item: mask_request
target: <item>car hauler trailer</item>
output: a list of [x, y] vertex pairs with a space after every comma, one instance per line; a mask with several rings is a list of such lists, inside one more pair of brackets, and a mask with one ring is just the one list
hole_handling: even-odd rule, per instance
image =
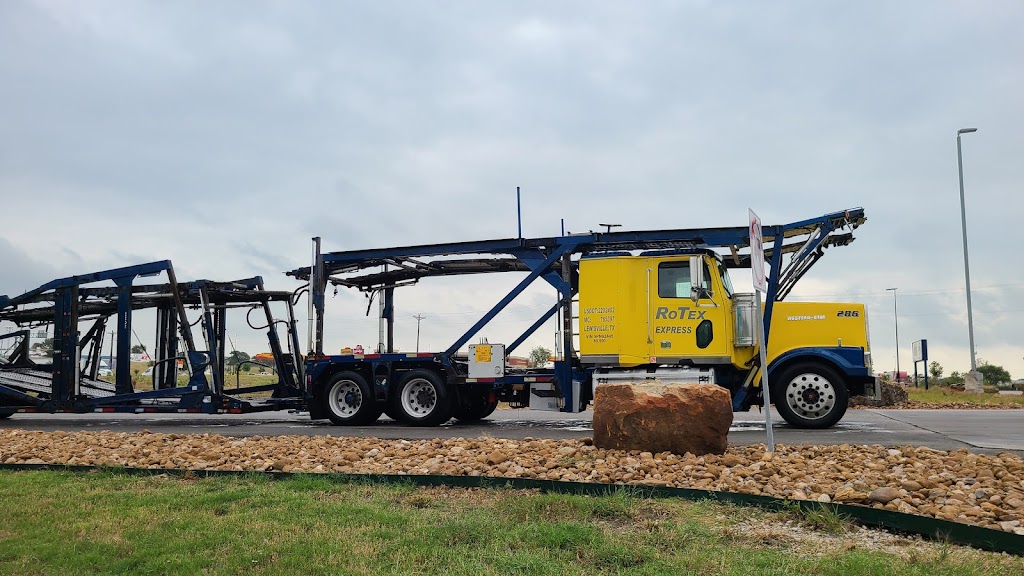
[[[748, 227], [573, 234], [535, 239], [519, 238], [323, 253], [315, 237], [312, 265], [287, 274], [310, 282], [310, 323], [304, 381], [312, 418], [327, 418], [340, 426], [373, 422], [383, 413], [416, 426], [439, 425], [452, 417], [468, 422], [489, 416], [500, 400], [521, 407], [578, 412], [588, 407], [595, 387], [606, 382], [652, 378], [713, 383], [730, 389], [734, 410], [747, 410], [761, 399], [756, 308], [750, 294], [734, 293], [726, 270], [751, 266]], [[857, 304], [781, 302], [828, 247], [849, 245], [853, 230], [865, 222], [864, 211], [859, 208], [763, 229], [765, 261], [771, 264], [764, 313], [771, 398], [786, 421], [797, 427], [821, 428], [833, 425], [846, 412], [848, 397], [873, 389], [865, 306]], [[524, 279], [443, 352], [398, 353], [393, 348], [394, 289], [433, 277], [513, 271], [527, 273]], [[325, 354], [323, 340], [325, 293], [328, 285], [353, 288], [381, 297], [382, 348], [371, 354]], [[557, 291], [559, 300], [510, 344], [469, 344], [467, 356], [459, 352], [481, 329], [537, 279], [543, 279]], [[553, 369], [518, 369], [507, 366], [505, 358], [559, 311], [561, 315], [562, 349]]]
[[[170, 261], [162, 261], [55, 280], [17, 297], [0, 296], [0, 321], [11, 321], [23, 329], [0, 336], [0, 349], [8, 351], [0, 364], [0, 419], [17, 412], [139, 412], [238, 413], [304, 407], [302, 361], [292, 305], [292, 293], [267, 291], [261, 277], [228, 282], [201, 280], [179, 284]], [[235, 308], [247, 309], [249, 327], [266, 331], [278, 381], [268, 385], [230, 388], [225, 381], [227, 310]], [[155, 308], [157, 329], [151, 390], [136, 390], [130, 367], [134, 311]], [[29, 326], [53, 325], [53, 364], [37, 364], [30, 356]], [[116, 321], [117, 333], [113, 383], [100, 375], [99, 366], [109, 320]], [[135, 285], [136, 278], [165, 275], [165, 283]], [[205, 349], [198, 349], [191, 325], [200, 325]], [[287, 320], [274, 320], [271, 303], [285, 308]], [[267, 326], [252, 326], [250, 313], [260, 311]], [[277, 330], [284, 323], [288, 337], [283, 348]], [[187, 371], [187, 382], [178, 382], [178, 363]], [[186, 309], [199, 310], [199, 318], [190, 324]], [[90, 320], [92, 325], [82, 334], [79, 327]], [[268, 398], [245, 397], [259, 392]]]

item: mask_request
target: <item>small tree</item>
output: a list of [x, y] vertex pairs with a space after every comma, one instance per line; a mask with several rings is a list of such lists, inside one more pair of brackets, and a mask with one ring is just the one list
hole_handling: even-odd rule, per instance
[[241, 364], [250, 360], [250, 355], [244, 352], [235, 350], [230, 353], [225, 359], [225, 365], [228, 367], [232, 367], [236, 369]]
[[548, 362], [551, 355], [551, 351], [544, 347], [538, 346], [531, 350], [529, 357], [529, 365], [532, 367], [542, 367]]
[[143, 344], [138, 344], [132, 346], [130, 350], [131, 354], [142, 354], [146, 353], [146, 348]]
[[960, 386], [964, 384], [964, 376], [958, 371], [953, 371], [949, 376], [944, 379], [944, 384], [948, 386]]
[[31, 349], [47, 355], [52, 354], [53, 350], [53, 345], [54, 343], [53, 338], [47, 338], [41, 342], [37, 342], [31, 346]]
[[977, 370], [983, 374], [985, 383], [995, 385], [1007, 383], [1011, 382], [1010, 374], [1003, 367], [990, 364], [986, 362], [978, 366]]
[[936, 361], [932, 361], [929, 365], [929, 372], [933, 380], [937, 382], [942, 378], [943, 371], [943, 367]]

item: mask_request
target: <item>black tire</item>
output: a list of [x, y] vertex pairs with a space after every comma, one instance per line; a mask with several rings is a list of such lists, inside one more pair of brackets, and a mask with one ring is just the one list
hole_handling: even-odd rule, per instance
[[380, 410], [375, 401], [370, 388], [365, 379], [358, 372], [344, 371], [333, 375], [324, 387], [322, 398], [324, 411], [334, 425], [359, 425], [368, 423], [380, 416]]
[[816, 362], [801, 362], [788, 367], [776, 375], [771, 376], [771, 399], [780, 415], [791, 425], [798, 428], [813, 429], [822, 429], [831, 427], [843, 417], [848, 407], [848, 391], [845, 381], [835, 370], [824, 364]]
[[7, 419], [11, 417], [13, 413], [9, 412], [0, 412], [0, 420]]
[[437, 426], [448, 421], [451, 416], [451, 404], [446, 387], [439, 376], [430, 370], [417, 369], [408, 372], [402, 377], [392, 398], [391, 411], [402, 421], [414, 426]]
[[461, 406], [455, 413], [455, 418], [460, 422], [473, 422], [481, 420], [492, 414], [495, 410], [498, 404], [496, 397], [491, 401], [492, 393], [489, 389], [485, 391], [475, 391], [470, 393], [473, 394], [468, 405]]
[[399, 422], [404, 422], [402, 415], [398, 413], [394, 407], [393, 403], [389, 403], [382, 413], [392, 420]]

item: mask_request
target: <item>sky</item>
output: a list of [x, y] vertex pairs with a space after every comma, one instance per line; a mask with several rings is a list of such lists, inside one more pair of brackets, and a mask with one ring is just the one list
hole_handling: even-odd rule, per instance
[[[300, 285], [282, 272], [308, 263], [311, 237], [322, 236], [326, 251], [511, 237], [516, 235], [516, 186], [522, 187], [522, 234], [539, 237], [592, 229], [610, 220], [628, 230], [745, 225], [749, 207], [770, 225], [860, 206], [869, 218], [849, 247], [832, 250], [799, 284], [790, 299], [856, 301], [868, 305], [875, 369], [895, 370], [898, 320], [900, 369], [911, 372], [911, 342], [924, 338], [947, 374], [970, 369], [956, 147], [957, 128], [978, 127], [963, 137], [964, 182], [977, 355], [1024, 379], [1024, 274], [1017, 228], [1023, 210], [1024, 106], [1024, 4], [1010, 1], [548, 2], [189, 2], [10, 0], [0, 3], [0, 294], [17, 294], [55, 278], [163, 259], [172, 259], [178, 277], [224, 280], [262, 275], [270, 288], [293, 290]], [[444, 349], [522, 278], [506, 274], [427, 281], [396, 293], [396, 346], [415, 349], [416, 314], [422, 314], [421, 349]], [[328, 300], [327, 348], [377, 343], [377, 322], [362, 294], [342, 289]], [[555, 300], [554, 290], [540, 286], [523, 296], [481, 333], [492, 342], [510, 342]], [[235, 346], [251, 353], [265, 348], [258, 335], [239, 326], [230, 330]], [[544, 327], [520, 350], [554, 343], [554, 324]], [[733, 273], [737, 289], [750, 291], [746, 271]], [[140, 317], [140, 339], [153, 339]]]

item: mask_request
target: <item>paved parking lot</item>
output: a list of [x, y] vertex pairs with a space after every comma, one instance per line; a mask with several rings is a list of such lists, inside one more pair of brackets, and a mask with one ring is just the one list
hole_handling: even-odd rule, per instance
[[[73, 431], [78, 430], [152, 431], [170, 433], [214, 433], [239, 436], [264, 435], [323, 435], [418, 439], [417, 438], [488, 436], [506, 438], [540, 437], [561, 439], [590, 437], [592, 433], [592, 412], [566, 414], [525, 410], [499, 410], [486, 420], [472, 424], [451, 423], [437, 428], [417, 428], [401, 425], [384, 418], [371, 426], [351, 427], [333, 427], [326, 421], [310, 421], [306, 413], [266, 413], [246, 415], [199, 416], [195, 415], [35, 414], [17, 414], [7, 420], [0, 421], [0, 428]], [[784, 444], [871, 444], [924, 446], [946, 450], [963, 448], [986, 453], [1008, 450], [1024, 455], [1024, 410], [850, 410], [838, 425], [828, 430], [803, 430], [791, 428], [775, 413], [773, 430], [776, 442]], [[766, 441], [763, 414], [755, 410], [748, 413], [736, 413], [729, 437], [730, 443], [741, 446]]]

